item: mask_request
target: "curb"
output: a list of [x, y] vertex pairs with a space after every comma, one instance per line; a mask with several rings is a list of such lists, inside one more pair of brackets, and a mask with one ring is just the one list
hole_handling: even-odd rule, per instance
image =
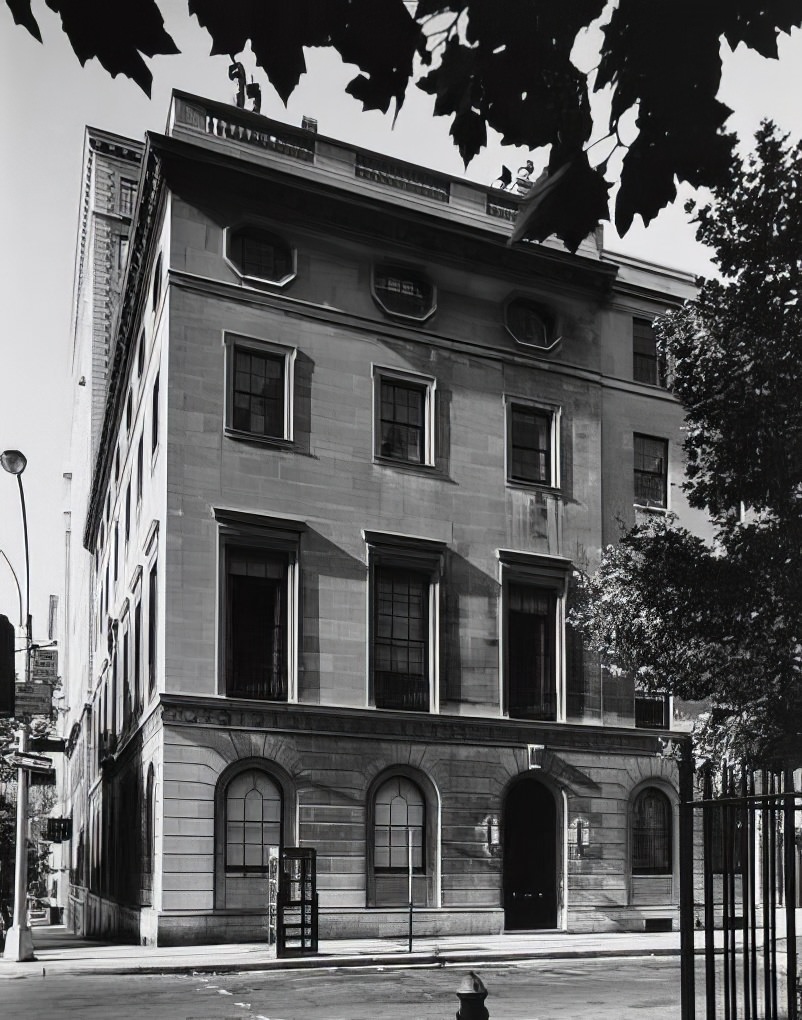
[[[59, 960], [50, 961], [54, 968], [52, 972], [53, 977], [89, 975], [172, 975], [217, 974], [271, 971], [354, 968], [397, 968], [442, 967], [456, 965], [475, 965], [537, 961], [638, 957], [679, 957], [679, 950], [671, 948], [650, 950], [639, 949], [559, 950], [540, 953], [506, 951], [475, 953], [457, 951], [437, 953], [385, 954], [367, 954], [355, 956], [309, 957], [274, 959], [253, 962], [143, 965], [119, 965], [106, 968], [95, 966], [59, 966]], [[8, 978], [22, 979], [41, 976], [37, 969], [47, 970], [48, 960], [42, 958], [33, 961], [30, 971], [7, 974]], [[0, 963], [0, 978], [4, 969]]]

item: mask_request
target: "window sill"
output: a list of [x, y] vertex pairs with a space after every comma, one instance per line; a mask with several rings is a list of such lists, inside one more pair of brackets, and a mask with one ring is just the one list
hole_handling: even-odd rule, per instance
[[635, 510], [647, 513], [651, 513], [659, 515], [667, 515], [671, 512], [668, 507], [649, 506], [635, 503], [633, 505]]
[[285, 449], [293, 449], [294, 445], [294, 440], [284, 437], [278, 437], [262, 436], [244, 431], [234, 429], [227, 426], [223, 429], [226, 437], [239, 442], [247, 442], [259, 445]]
[[552, 484], [528, 481], [510, 478], [506, 478], [506, 483], [507, 487], [513, 489], [521, 489], [529, 491], [541, 492], [561, 499], [563, 494], [561, 488]]
[[398, 468], [405, 471], [409, 471], [413, 473], [430, 474], [439, 474], [437, 465], [428, 463], [421, 463], [386, 457], [374, 454], [374, 464], [384, 467]]

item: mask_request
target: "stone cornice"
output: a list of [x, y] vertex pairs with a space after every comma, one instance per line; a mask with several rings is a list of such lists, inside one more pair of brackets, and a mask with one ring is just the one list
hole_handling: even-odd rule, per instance
[[160, 697], [164, 726], [190, 726], [232, 729], [253, 729], [341, 738], [349, 736], [370, 739], [428, 743], [487, 745], [522, 748], [530, 744], [542, 744], [550, 751], [593, 751], [651, 754], [660, 753], [660, 739], [673, 735], [666, 731], [657, 735], [632, 728], [523, 721], [502, 718], [377, 711], [283, 703], [249, 701], [163, 693]]

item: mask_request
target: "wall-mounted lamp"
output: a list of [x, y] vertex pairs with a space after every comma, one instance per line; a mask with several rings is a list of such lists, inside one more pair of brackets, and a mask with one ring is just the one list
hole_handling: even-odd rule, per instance
[[500, 825], [499, 817], [496, 815], [492, 815], [487, 818], [486, 823], [487, 844], [489, 852], [493, 855], [498, 854], [501, 846]]

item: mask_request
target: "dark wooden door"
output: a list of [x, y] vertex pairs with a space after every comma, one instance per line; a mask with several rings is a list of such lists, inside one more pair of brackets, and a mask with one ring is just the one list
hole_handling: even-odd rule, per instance
[[547, 788], [537, 780], [525, 779], [514, 785], [507, 795], [504, 813], [503, 870], [505, 930], [527, 930], [556, 928], [558, 911], [557, 894], [557, 813], [555, 799]]

